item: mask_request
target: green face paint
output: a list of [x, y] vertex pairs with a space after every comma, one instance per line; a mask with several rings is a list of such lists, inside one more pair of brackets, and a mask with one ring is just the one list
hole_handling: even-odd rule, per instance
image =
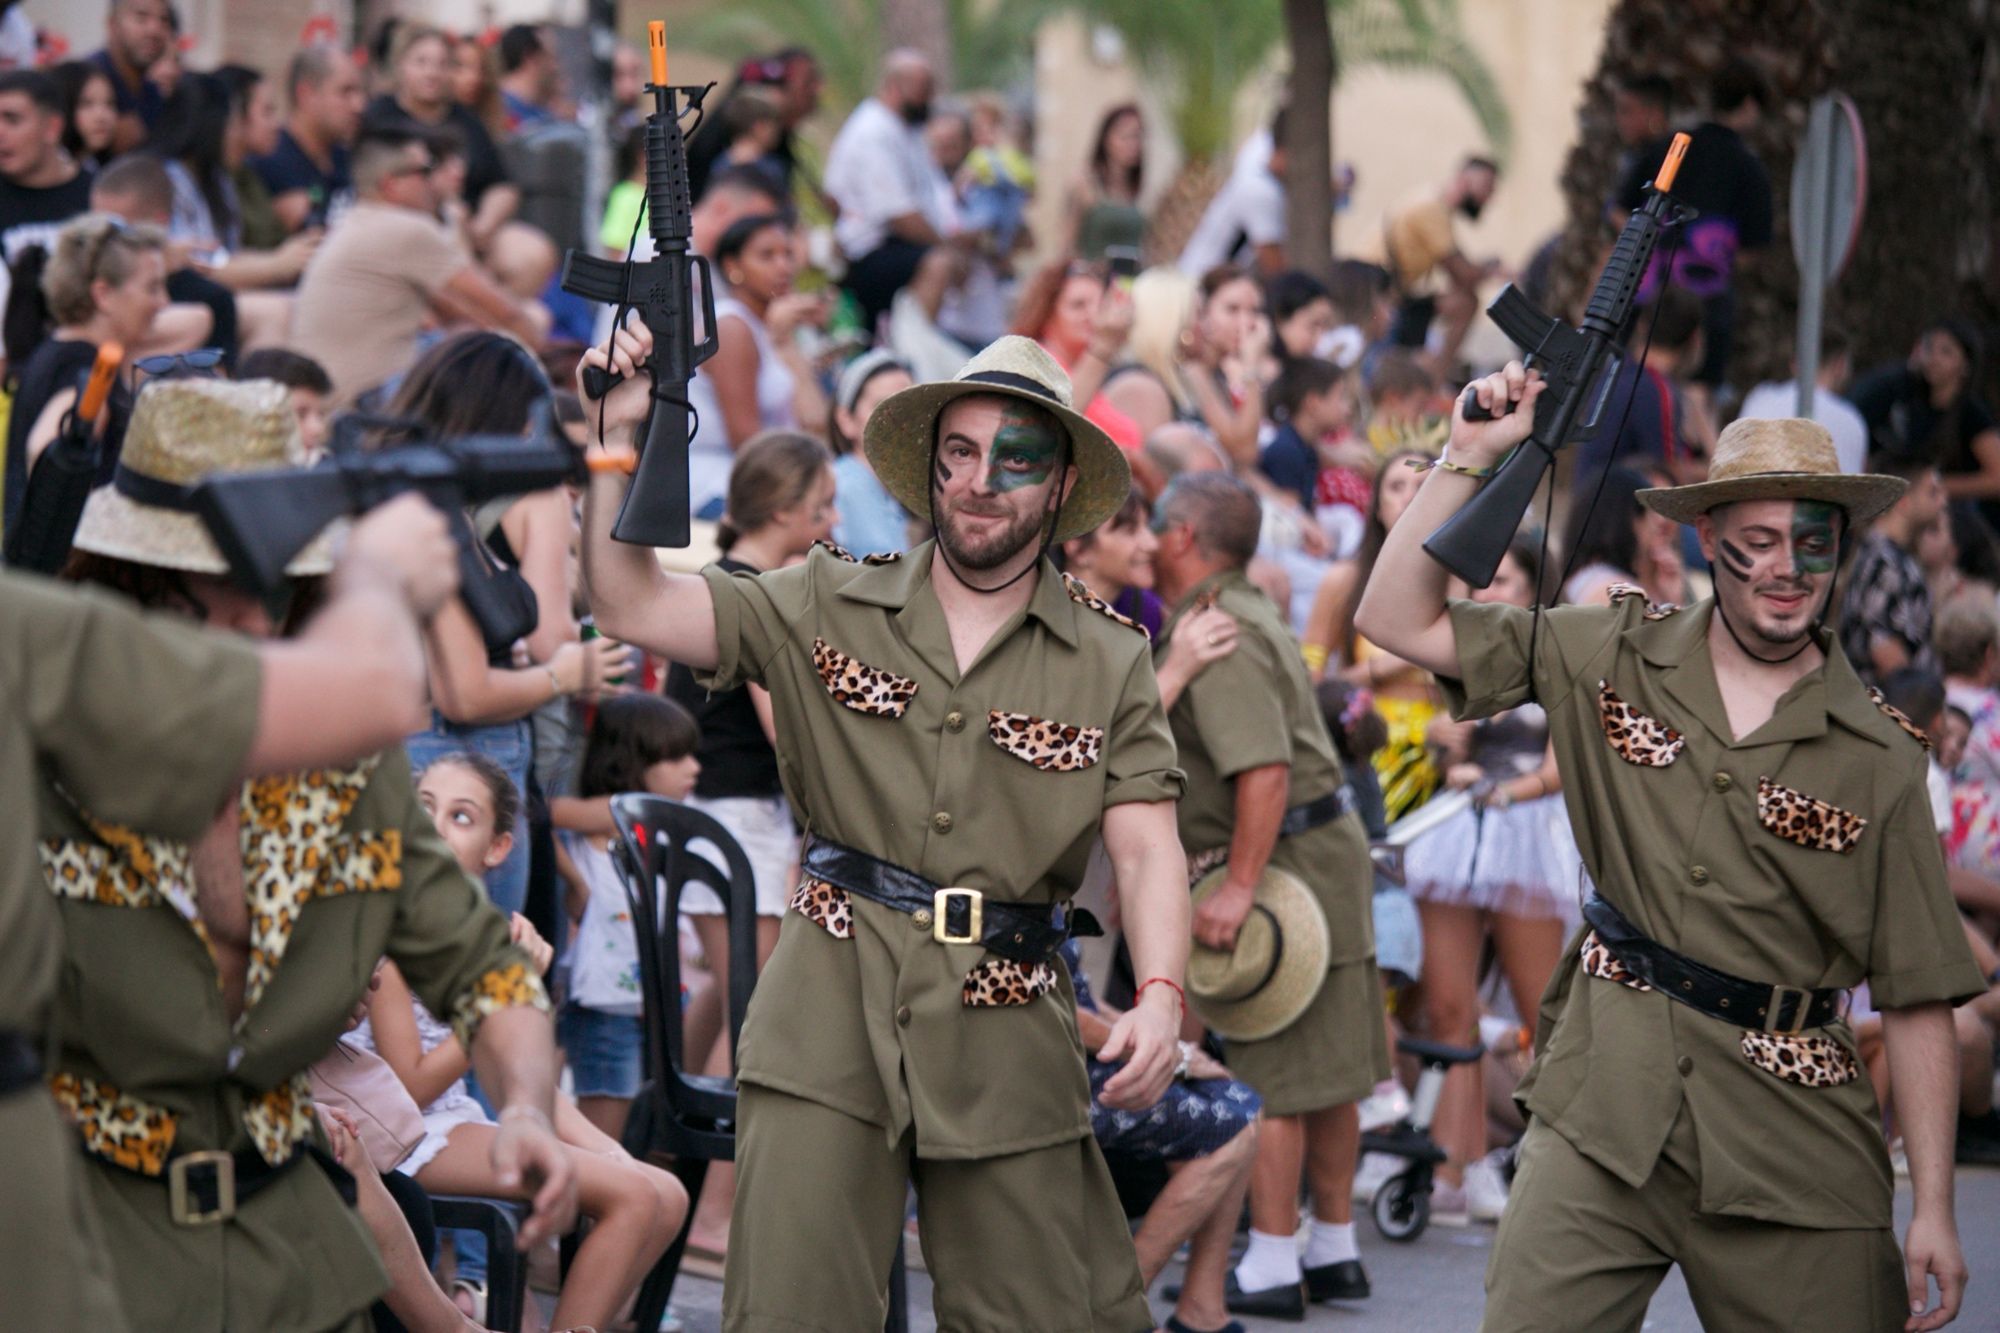
[[992, 491], [1000, 493], [1042, 485], [1052, 474], [1058, 451], [1058, 443], [1053, 433], [1038, 421], [1022, 417], [1006, 416], [996, 434], [990, 449], [987, 484]]
[[1839, 550], [1839, 523], [1841, 511], [1834, 506], [1819, 502], [1798, 502], [1794, 508], [1791, 538], [1794, 571], [1801, 576], [1819, 576], [1832, 573], [1836, 567]]

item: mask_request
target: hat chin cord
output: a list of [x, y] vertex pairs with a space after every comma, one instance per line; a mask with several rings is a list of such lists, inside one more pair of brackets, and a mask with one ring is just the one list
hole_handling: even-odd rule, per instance
[[[936, 551], [954, 577], [962, 586], [975, 593], [989, 595], [1002, 592], [1042, 565], [1054, 543], [1054, 532], [1065, 497], [1060, 486], [1051, 488], [1052, 507], [1045, 509], [1043, 540], [1036, 559], [999, 584], [987, 587], [973, 583], [952, 559], [940, 528]], [[937, 500], [940, 490], [937, 478], [935, 426], [930, 467], [930, 489], [934, 519], [937, 511]], [[1059, 477], [1066, 475], [1069, 443], [1066, 438], [1058, 451], [1055, 475]]]
[[[1798, 647], [1782, 657], [1765, 657], [1752, 650], [1734, 628], [1724, 608], [1723, 598], [1718, 594], [1715, 599], [1715, 612], [1739, 650], [1754, 661], [1769, 665], [1778, 665], [1790, 662], [1817, 643], [1819, 635], [1824, 629], [1824, 604], [1817, 610], [1807, 633]], [[1831, 583], [1826, 596], [1830, 602]]]

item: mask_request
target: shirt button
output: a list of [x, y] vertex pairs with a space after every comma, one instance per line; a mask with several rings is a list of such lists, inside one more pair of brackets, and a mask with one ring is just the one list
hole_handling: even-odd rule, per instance
[[935, 831], [940, 834], [948, 834], [953, 826], [953, 819], [949, 812], [940, 812], [934, 814], [931, 822]]
[[1706, 867], [1701, 865], [1696, 865], [1690, 868], [1689, 875], [1690, 881], [1696, 885], [1704, 885], [1709, 881], [1710, 875]]
[[962, 712], [954, 710], [945, 715], [945, 725], [948, 731], [955, 733], [961, 732], [965, 724], [965, 718]]
[[1681, 1075], [1685, 1076], [1691, 1073], [1693, 1066], [1693, 1062], [1691, 1058], [1686, 1056], [1681, 1056], [1676, 1063], [1676, 1068]]
[[912, 1015], [909, 1006], [901, 1006], [896, 1012], [895, 1018], [898, 1026], [908, 1028]]
[[929, 929], [934, 918], [930, 909], [920, 908], [910, 914], [914, 927], [920, 931]]
[[1723, 772], [1719, 772], [1712, 778], [1712, 786], [1717, 793], [1727, 793], [1733, 786], [1733, 780], [1730, 774]]

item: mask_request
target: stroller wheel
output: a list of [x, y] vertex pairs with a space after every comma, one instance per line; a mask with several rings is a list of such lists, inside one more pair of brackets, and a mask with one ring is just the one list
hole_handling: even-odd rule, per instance
[[1430, 1219], [1431, 1201], [1428, 1180], [1419, 1180], [1417, 1171], [1409, 1170], [1390, 1178], [1378, 1190], [1372, 1202], [1372, 1215], [1379, 1233], [1387, 1240], [1402, 1242], [1414, 1241], [1426, 1228]]

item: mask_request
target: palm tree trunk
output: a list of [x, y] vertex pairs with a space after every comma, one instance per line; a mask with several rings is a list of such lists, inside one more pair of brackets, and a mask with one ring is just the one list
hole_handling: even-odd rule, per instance
[[1283, 148], [1286, 155], [1287, 224], [1286, 257], [1291, 266], [1324, 276], [1331, 271], [1332, 248], [1331, 100], [1336, 60], [1326, 0], [1285, 0], [1285, 25], [1291, 58]]

